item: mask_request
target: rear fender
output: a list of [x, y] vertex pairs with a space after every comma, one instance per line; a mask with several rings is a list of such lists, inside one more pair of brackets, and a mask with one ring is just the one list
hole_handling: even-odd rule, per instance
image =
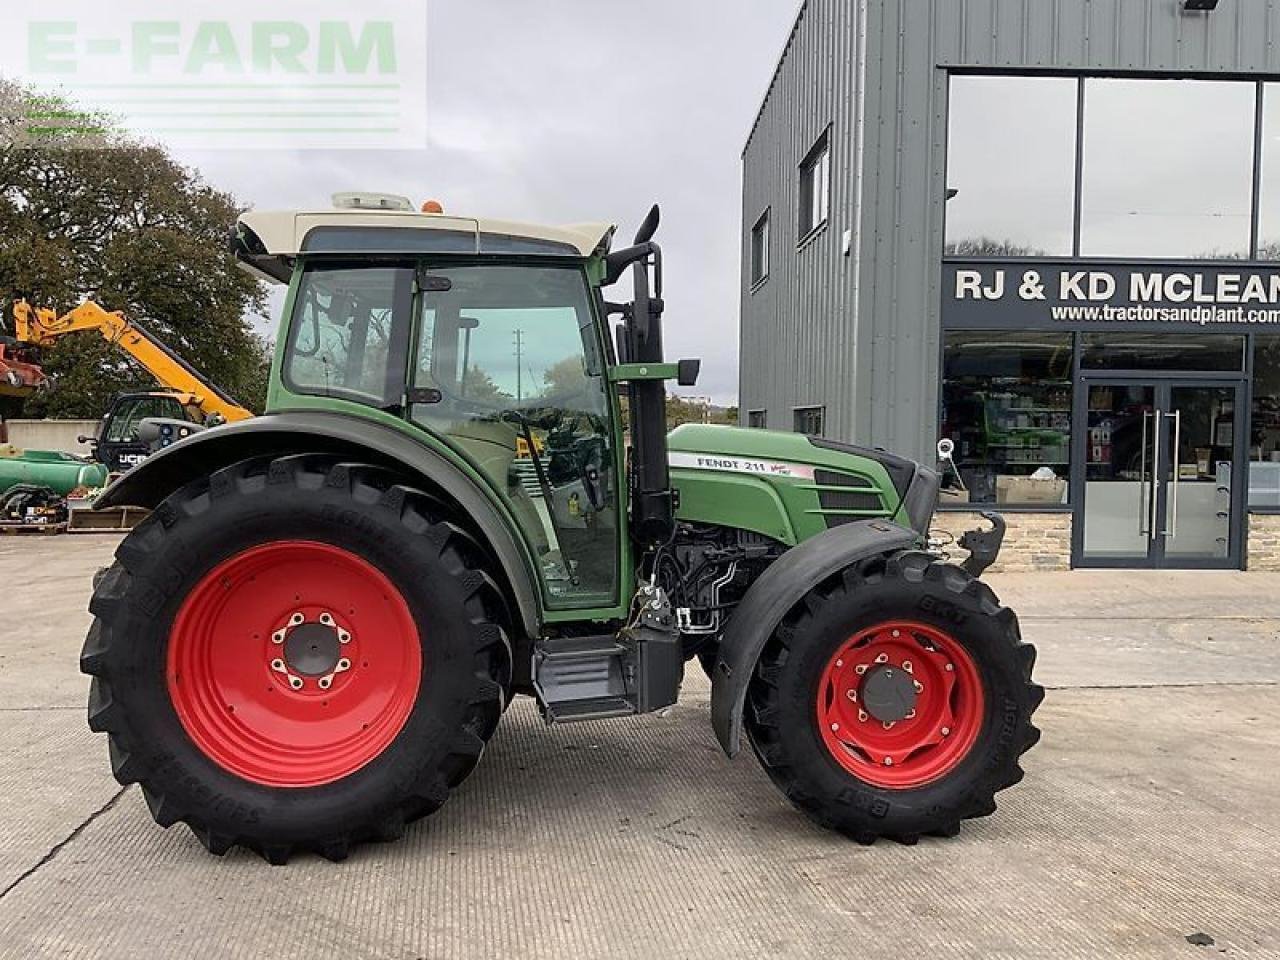
[[712, 675], [711, 715], [714, 732], [726, 754], [733, 758], [740, 750], [745, 698], [755, 665], [767, 642], [786, 614], [817, 584], [849, 566], [870, 557], [919, 546], [921, 537], [914, 531], [885, 520], [863, 520], [832, 528], [807, 540], [783, 554], [755, 581], [735, 610], [722, 637]]
[[153, 509], [172, 492], [229, 464], [254, 457], [310, 453], [328, 453], [383, 466], [420, 478], [455, 501], [486, 541], [500, 565], [528, 636], [538, 636], [540, 620], [536, 575], [512, 527], [490, 493], [440, 453], [385, 425], [340, 414], [320, 412], [295, 412], [260, 417], [204, 431], [157, 452], [108, 487], [95, 501], [96, 508], [131, 506]]

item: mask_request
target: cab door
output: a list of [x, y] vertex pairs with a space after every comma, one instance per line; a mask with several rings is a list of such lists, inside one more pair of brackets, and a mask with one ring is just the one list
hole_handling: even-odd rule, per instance
[[587, 279], [580, 265], [488, 264], [426, 264], [419, 270], [415, 339], [406, 404], [409, 420], [443, 439], [462, 454], [506, 501], [538, 561], [545, 598], [550, 608], [594, 608], [618, 604], [622, 550], [615, 440], [602, 348]]

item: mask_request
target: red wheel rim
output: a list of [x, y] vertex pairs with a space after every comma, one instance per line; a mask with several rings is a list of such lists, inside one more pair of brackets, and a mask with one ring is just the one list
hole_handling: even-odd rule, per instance
[[882, 788], [909, 789], [937, 780], [955, 768], [970, 751], [982, 727], [985, 701], [980, 675], [971, 656], [951, 635], [935, 627], [911, 621], [887, 621], [859, 632], [845, 641], [830, 659], [820, 678], [817, 695], [817, 720], [824, 745], [839, 765], [857, 778]]
[[422, 669], [419, 632], [403, 596], [381, 572], [354, 553], [326, 544], [307, 541], [283, 541], [250, 548], [220, 563], [200, 580], [177, 612], [169, 638], [166, 677], [170, 698], [186, 733], [205, 755], [228, 771], [250, 781], [275, 787], [309, 787], [332, 782], [355, 772], [381, 754], [400, 733], [417, 699]]

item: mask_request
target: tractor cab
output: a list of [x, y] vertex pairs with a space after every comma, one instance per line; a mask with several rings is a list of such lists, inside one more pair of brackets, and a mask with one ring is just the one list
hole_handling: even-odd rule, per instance
[[145, 391], [118, 395], [101, 421], [97, 436], [93, 438], [81, 437], [79, 441], [90, 444], [93, 458], [107, 467], [111, 474], [126, 472], [145, 460], [155, 448], [155, 443], [147, 437], [144, 421], [155, 420], [200, 425], [202, 419], [191, 395], [167, 391]]

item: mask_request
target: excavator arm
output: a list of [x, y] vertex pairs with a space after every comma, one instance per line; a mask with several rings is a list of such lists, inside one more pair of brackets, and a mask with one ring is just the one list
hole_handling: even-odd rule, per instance
[[39, 346], [48, 346], [63, 336], [82, 331], [95, 331], [107, 341], [127, 353], [150, 373], [163, 387], [189, 395], [204, 416], [232, 422], [248, 419], [254, 415], [205, 377], [158, 339], [121, 313], [108, 311], [90, 300], [60, 317], [54, 309], [33, 307], [21, 299], [14, 306], [15, 331], [17, 340]]

